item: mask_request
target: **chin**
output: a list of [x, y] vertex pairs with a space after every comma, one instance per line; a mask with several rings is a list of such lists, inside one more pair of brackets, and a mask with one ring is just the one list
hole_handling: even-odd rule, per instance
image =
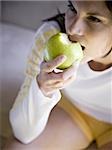
[[83, 57], [83, 59], [81, 60], [81, 64], [84, 64], [89, 62], [93, 60], [91, 57], [88, 57], [87, 56]]

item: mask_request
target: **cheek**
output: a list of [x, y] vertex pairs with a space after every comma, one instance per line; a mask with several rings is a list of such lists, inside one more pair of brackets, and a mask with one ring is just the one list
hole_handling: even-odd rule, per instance
[[68, 10], [67, 11], [65, 14], [65, 26], [67, 34], [69, 31], [69, 29], [71, 25], [74, 20], [75, 17], [72, 11]]
[[94, 40], [90, 41], [89, 46], [85, 53], [89, 56], [93, 58], [98, 58], [99, 56], [99, 58], [105, 55], [110, 49], [112, 45], [112, 44], [111, 40], [110, 40], [104, 36], [103, 38], [101, 35], [101, 39], [99, 36], [99, 38], [97, 37], [92, 39]]
[[68, 27], [68, 19], [66, 15], [65, 16], [65, 27], [67, 33]]
[[101, 51], [105, 51], [108, 47], [109, 49], [112, 44], [112, 33], [111, 35], [109, 30], [109, 32], [105, 32], [106, 31], [108, 30], [106, 30], [103, 32], [98, 32], [98, 31], [95, 33], [91, 35], [93, 36], [89, 38], [90, 40], [90, 42], [93, 48], [100, 49]]
[[107, 32], [103, 33], [100, 37], [102, 38], [99, 38], [98, 42], [99, 40], [98, 44], [99, 42], [99, 47], [101, 51], [101, 53], [104, 53], [108, 51], [108, 49], [109, 51], [112, 45], [112, 34], [108, 33], [110, 32]]

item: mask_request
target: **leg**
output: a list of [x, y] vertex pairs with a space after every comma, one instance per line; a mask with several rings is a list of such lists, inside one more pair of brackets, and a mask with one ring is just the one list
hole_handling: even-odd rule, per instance
[[49, 119], [48, 123], [44, 131], [39, 137], [29, 144], [25, 145], [20, 143], [20, 142], [14, 139], [10, 141], [7, 145], [4, 150], [20, 150], [18, 149], [25, 150], [78, 150], [86, 148], [89, 144], [89, 142], [85, 135], [83, 133], [79, 128], [71, 119], [66, 112], [64, 112], [61, 108], [55, 107], [52, 112]]

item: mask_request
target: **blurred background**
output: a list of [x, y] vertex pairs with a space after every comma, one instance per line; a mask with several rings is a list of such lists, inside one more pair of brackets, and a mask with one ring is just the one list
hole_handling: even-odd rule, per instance
[[13, 23], [20, 26], [31, 29], [36, 30], [40, 25], [42, 20], [46, 18], [50, 17], [56, 14], [57, 13], [57, 9], [60, 9], [61, 12], [64, 12], [66, 9], [66, 5], [67, 1], [60, 1], [62, 0], [57, 1], [51, 0], [53, 1], [45, 1], [41, 0], [43, 1], [3, 1], [1, 2], [2, 14], [1, 21], [11, 23]]

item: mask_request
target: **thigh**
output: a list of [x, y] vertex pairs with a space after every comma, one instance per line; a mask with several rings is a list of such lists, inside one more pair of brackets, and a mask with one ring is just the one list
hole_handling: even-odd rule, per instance
[[32, 142], [30, 144], [24, 145], [20, 143], [16, 140], [14, 141], [16, 142], [11, 142], [8, 147], [9, 149], [9, 146], [11, 150], [19, 150], [17, 149], [26, 150], [78, 150], [83, 149], [89, 145], [89, 141], [88, 140], [81, 130], [74, 121], [71, 120], [71, 119], [66, 112], [64, 112], [61, 108], [57, 107], [55, 107], [52, 111], [45, 129], [41, 135], [36, 139]]

